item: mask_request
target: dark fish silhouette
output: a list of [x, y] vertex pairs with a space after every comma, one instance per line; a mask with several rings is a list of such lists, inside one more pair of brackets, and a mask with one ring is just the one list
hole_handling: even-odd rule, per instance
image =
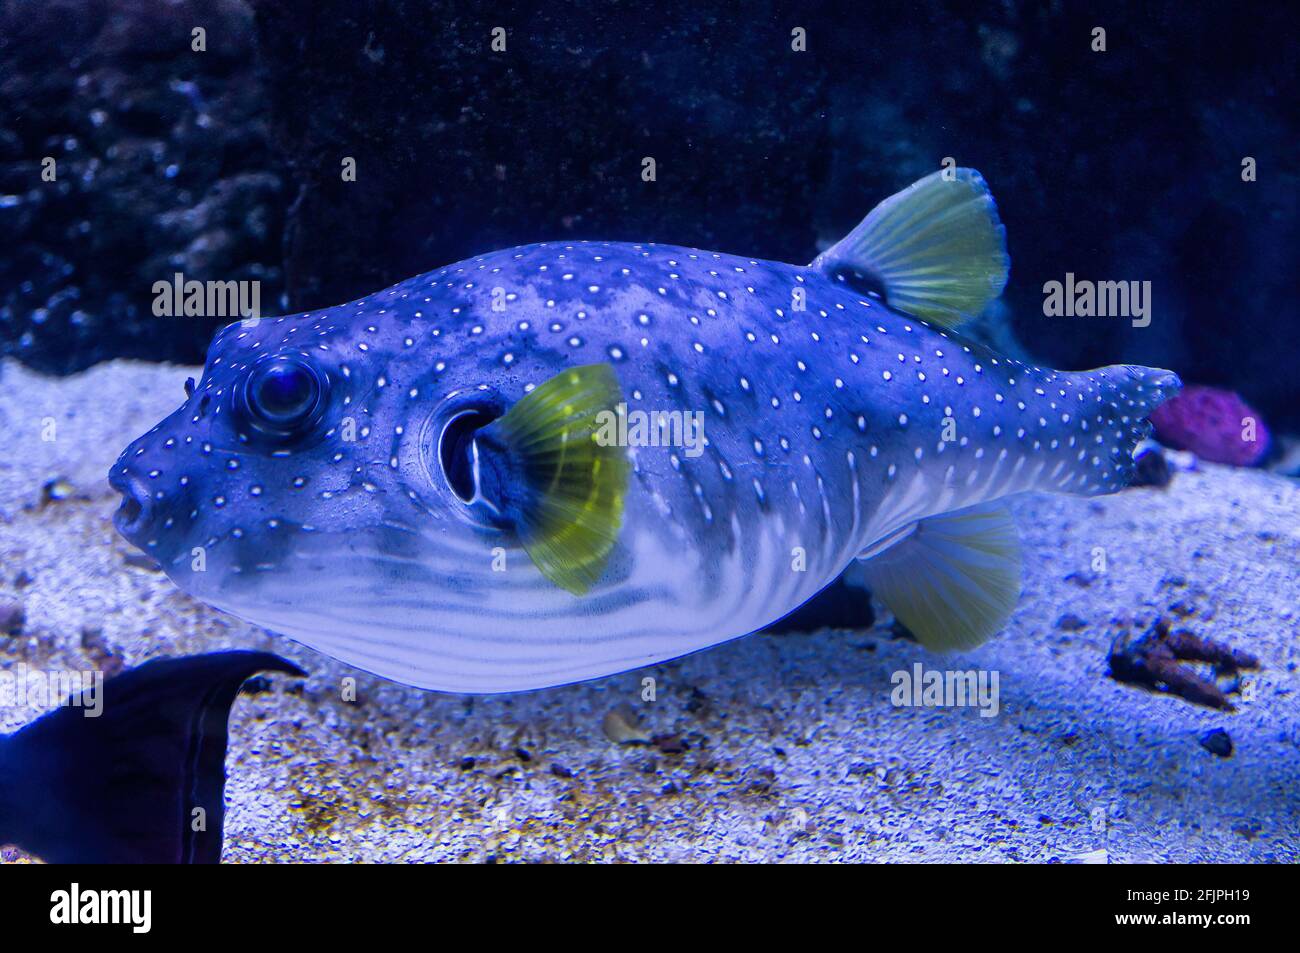
[[228, 713], [242, 684], [255, 673], [271, 670], [304, 677], [304, 671], [273, 654], [248, 651], [234, 651], [151, 661], [106, 681], [102, 690], [102, 711], [99, 717], [86, 717], [82, 708], [64, 705], [13, 734], [0, 737], [0, 844], [13, 844], [49, 863], [218, 863], [222, 850]]

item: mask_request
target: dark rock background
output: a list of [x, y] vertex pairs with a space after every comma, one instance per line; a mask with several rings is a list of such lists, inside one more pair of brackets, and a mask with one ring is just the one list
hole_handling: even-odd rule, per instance
[[[955, 0], [844, 7], [747, 3], [742, 12], [713, 11], [698, 3], [532, 5], [518, 3], [220, 0], [10, 0], [0, 6], [0, 349], [42, 369], [67, 372], [116, 355], [199, 362], [215, 321], [153, 318], [151, 284], [179, 270], [192, 279], [260, 278], [265, 312], [327, 306], [489, 248], [560, 238], [655, 240], [803, 262], [850, 228], [879, 199], [952, 158], [986, 174], [1008, 229], [1013, 268], [1005, 304], [1022, 344], [1040, 361], [1068, 368], [1131, 361], [1174, 367], [1189, 381], [1236, 388], [1277, 427], [1300, 429], [1292, 370], [1300, 363], [1296, 269], [1296, 17], [1294, 6], [1168, 2], [1129, 6], [1006, 1], [979, 9]], [[1150, 328], [1118, 318], [1044, 318], [1042, 285], [1069, 272], [1095, 280], [1151, 280], [1155, 312]], [[39, 159], [59, 159], [59, 183], [40, 182]], [[790, 29], [808, 29], [808, 53], [790, 52]], [[491, 27], [507, 28], [507, 52], [489, 51]], [[658, 182], [641, 182], [641, 157], [656, 158]], [[207, 28], [207, 52], [190, 51], [192, 27]], [[1241, 181], [1242, 157], [1258, 160], [1258, 182]], [[1107, 53], [1090, 50], [1092, 27], [1107, 29]], [[342, 157], [357, 159], [357, 182], [341, 181]]]
[[[0, 0], [0, 353], [16, 353], [35, 368], [66, 373], [115, 356], [194, 362], [201, 360], [215, 323], [153, 316], [152, 284], [179, 271], [198, 280], [261, 279], [263, 302], [277, 300], [282, 285], [280, 244], [284, 225], [281, 160], [271, 149], [263, 78], [256, 67], [252, 12], [236, 0]], [[207, 52], [190, 52], [190, 30], [197, 25], [207, 29]], [[57, 161], [57, 181], [42, 182], [40, 160], [48, 155]]]

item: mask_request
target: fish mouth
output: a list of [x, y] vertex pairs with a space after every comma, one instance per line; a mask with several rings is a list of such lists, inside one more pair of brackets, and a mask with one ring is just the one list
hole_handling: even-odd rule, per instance
[[123, 537], [138, 546], [143, 533], [152, 521], [151, 504], [149, 495], [143, 482], [125, 472], [119, 471], [110, 476], [109, 484], [123, 496], [113, 518], [114, 526]]

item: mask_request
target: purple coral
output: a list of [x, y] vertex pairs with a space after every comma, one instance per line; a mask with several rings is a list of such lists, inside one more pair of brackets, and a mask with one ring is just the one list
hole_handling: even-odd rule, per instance
[[1188, 450], [1207, 461], [1238, 466], [1254, 466], [1265, 456], [1269, 443], [1269, 433], [1258, 413], [1233, 392], [1208, 386], [1187, 386], [1182, 392], [1161, 406], [1150, 415], [1157, 437], [1161, 442], [1180, 450]]

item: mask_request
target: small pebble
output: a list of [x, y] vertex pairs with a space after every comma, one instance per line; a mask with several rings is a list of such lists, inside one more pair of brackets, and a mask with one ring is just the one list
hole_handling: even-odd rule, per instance
[[1162, 488], [1169, 485], [1171, 478], [1170, 468], [1162, 452], [1158, 449], [1149, 449], [1138, 456], [1135, 461], [1134, 474], [1131, 481], [1131, 486], [1149, 486]]
[[655, 735], [650, 741], [661, 751], [666, 754], [679, 754], [684, 753], [687, 749], [687, 745], [685, 741], [680, 735], [674, 734]]
[[650, 736], [638, 723], [636, 715], [628, 705], [620, 705], [606, 714], [603, 720], [602, 727], [605, 736], [612, 742], [619, 744], [646, 744], [650, 742]]
[[11, 636], [16, 636], [21, 634], [25, 625], [26, 617], [25, 609], [21, 603], [16, 601], [0, 598], [0, 633]]
[[1056, 620], [1056, 628], [1071, 632], [1079, 631], [1087, 625], [1087, 621], [1072, 613], [1065, 613]]
[[48, 481], [42, 487], [41, 502], [43, 506], [70, 498], [77, 492], [72, 483], [63, 477], [59, 477]]
[[121, 672], [125, 666], [125, 661], [121, 655], [117, 653], [104, 636], [103, 628], [94, 626], [83, 626], [80, 635], [81, 646], [91, 661], [104, 672], [105, 677], [111, 677]]
[[1226, 758], [1231, 756], [1234, 749], [1233, 743], [1227, 732], [1222, 729], [1214, 729], [1199, 739], [1202, 747], [1219, 757]]

